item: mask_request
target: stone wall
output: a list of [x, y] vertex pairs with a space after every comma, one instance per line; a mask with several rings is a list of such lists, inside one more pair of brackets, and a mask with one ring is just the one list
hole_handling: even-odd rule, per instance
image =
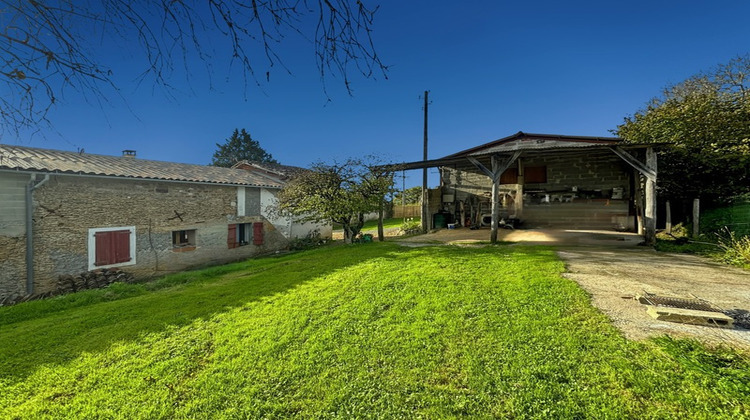
[[24, 293], [25, 287], [25, 237], [25, 194], [26, 186], [30, 180], [30, 175], [0, 172], [0, 302], [16, 298]]
[[[89, 229], [98, 228], [135, 226], [136, 241], [135, 264], [122, 268], [138, 278], [150, 277], [198, 266], [239, 260], [263, 253], [286, 248], [288, 242], [259, 212], [258, 200], [259, 192], [256, 188], [246, 188], [246, 216], [237, 216], [237, 187], [215, 185], [59, 175], [55, 175], [34, 193], [35, 293], [44, 293], [53, 290], [60, 276], [81, 274], [89, 269], [88, 245]], [[227, 243], [228, 224], [264, 222], [264, 245], [248, 245], [229, 249]], [[12, 283], [15, 288], [4, 285], [0, 293], [17, 293], [25, 283], [25, 264], [8, 263], [3, 259], [4, 283]], [[196, 230], [196, 249], [176, 253], [172, 243], [172, 230]], [[25, 247], [24, 236], [8, 237], [0, 236], [0, 255], [10, 252], [14, 256], [20, 248], [22, 263]]]

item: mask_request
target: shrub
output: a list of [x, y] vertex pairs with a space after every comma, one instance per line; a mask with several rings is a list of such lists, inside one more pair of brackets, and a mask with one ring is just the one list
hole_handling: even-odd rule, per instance
[[408, 235], [422, 233], [421, 221], [416, 221], [412, 218], [407, 218], [401, 226], [402, 233]]
[[289, 246], [290, 250], [304, 250], [313, 248], [327, 244], [329, 240], [320, 237], [320, 233], [318, 229], [315, 229], [307, 234], [304, 238], [296, 238], [290, 241]]
[[688, 229], [681, 223], [680, 223], [672, 227], [671, 233], [667, 233], [666, 231], [661, 231], [656, 234], [657, 239], [665, 241], [670, 241], [674, 242], [678, 245], [684, 244], [688, 242], [688, 235], [689, 237]]
[[734, 232], [726, 228], [719, 237], [718, 244], [724, 253], [719, 258], [724, 262], [742, 267], [750, 267], [750, 236], [746, 236], [736, 235]]

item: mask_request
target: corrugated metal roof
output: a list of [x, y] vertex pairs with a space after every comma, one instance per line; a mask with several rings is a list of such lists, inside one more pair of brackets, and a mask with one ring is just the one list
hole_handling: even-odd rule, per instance
[[503, 153], [517, 151], [533, 151], [542, 150], [565, 149], [601, 148], [603, 145], [611, 147], [611, 143], [577, 142], [539, 139], [539, 140], [528, 139], [520, 140], [491, 146], [472, 152], [466, 154], [465, 156], [478, 156], [497, 153]]
[[246, 170], [189, 164], [139, 159], [133, 157], [111, 156], [7, 145], [0, 145], [0, 169], [20, 170], [27, 171], [105, 176], [154, 180], [240, 185], [276, 188], [280, 188], [284, 185], [277, 180], [264, 177]]
[[518, 133], [468, 149], [446, 156], [446, 158], [464, 156], [477, 156], [495, 153], [510, 152], [520, 150], [540, 150], [572, 148], [600, 147], [604, 145], [617, 145], [622, 143], [622, 139], [615, 137], [602, 137], [576, 136], [549, 134], [542, 134], [526, 133], [519, 131]]
[[474, 167], [466, 158], [483, 158], [497, 154], [507, 156], [521, 150], [523, 156], [543, 154], [550, 154], [561, 155], [565, 153], [583, 153], [590, 154], [599, 152], [603, 153], [616, 147], [628, 150], [663, 146], [664, 143], [643, 144], [625, 143], [623, 139], [615, 137], [599, 137], [525, 133], [519, 131], [518, 133], [437, 159], [391, 164], [382, 166], [394, 170], [409, 170], [463, 164]]

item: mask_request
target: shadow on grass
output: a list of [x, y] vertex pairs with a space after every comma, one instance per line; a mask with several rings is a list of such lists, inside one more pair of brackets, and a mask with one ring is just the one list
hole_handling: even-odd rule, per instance
[[[166, 277], [161, 281], [179, 283], [156, 291], [144, 290], [148, 285], [118, 285], [124, 297], [116, 300], [87, 303], [71, 299], [67, 306], [44, 301], [29, 302], [30, 308], [38, 309], [38, 315], [24, 308], [23, 304], [0, 311], [0, 333], [0, 377], [24, 377], [40, 365], [65, 363], [84, 353], [104, 351], [115, 342], [135, 340], [150, 333], [157, 333], [173, 327], [185, 326], [199, 319], [208, 319], [215, 315], [289, 290], [320, 277], [364, 262], [372, 258], [396, 258], [388, 252], [394, 245], [374, 245], [358, 246], [356, 252], [345, 246], [322, 249], [276, 258], [265, 258]], [[54, 308], [45, 310], [45, 303]], [[99, 289], [100, 294], [108, 291]]]

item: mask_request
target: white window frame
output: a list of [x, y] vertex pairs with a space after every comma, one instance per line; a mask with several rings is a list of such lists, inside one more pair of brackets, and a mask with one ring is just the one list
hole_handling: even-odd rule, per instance
[[[133, 265], [136, 265], [136, 230], [135, 226], [125, 226], [123, 227], [97, 228], [90, 228], [88, 231], [88, 271], [99, 269]], [[129, 239], [130, 245], [129, 253], [130, 251], [131, 260], [126, 262], [107, 265], [95, 265], [96, 259], [96, 243], [95, 234], [99, 232], [118, 231], [120, 230], [126, 230], [130, 231]]]

